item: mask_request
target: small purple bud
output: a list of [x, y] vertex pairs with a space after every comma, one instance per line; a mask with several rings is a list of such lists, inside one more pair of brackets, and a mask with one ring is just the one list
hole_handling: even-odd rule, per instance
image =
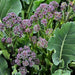
[[30, 63], [32, 60], [32, 58], [30, 56], [28, 60]]
[[53, 14], [51, 12], [48, 16], [48, 20], [49, 19], [53, 17]]
[[23, 64], [23, 66], [28, 66], [29, 64], [30, 63], [26, 60], [22, 62]]
[[9, 15], [7, 16], [16, 17], [16, 14], [13, 12], [7, 14]]
[[36, 56], [36, 55], [33, 51], [31, 54], [32, 58], [35, 58]]
[[16, 20], [17, 18], [17, 23], [18, 23], [22, 22], [21, 17], [17, 17]]
[[17, 54], [17, 58], [20, 59], [21, 55], [19, 54]]
[[37, 40], [37, 38], [38, 37], [34, 36], [30, 38], [32, 39], [30, 40], [34, 43], [32, 44], [36, 44]]
[[47, 12], [53, 12], [55, 9], [53, 5], [49, 5], [47, 9]]
[[2, 38], [2, 40], [0, 40], [4, 43], [6, 39], [7, 38]]
[[39, 16], [40, 20], [41, 19], [43, 18], [43, 14], [40, 13]]
[[41, 8], [39, 6], [36, 10], [37, 13], [39, 14], [41, 12]]
[[41, 25], [42, 24], [46, 26], [47, 24], [47, 20], [46, 19], [42, 19], [41, 21]]
[[11, 44], [12, 42], [12, 38], [8, 37], [6, 40], [6, 44], [7, 43]]
[[26, 75], [27, 73], [27, 69], [24, 67], [20, 67], [20, 69], [21, 75]]
[[47, 29], [46, 32], [47, 35], [50, 35], [52, 33], [53, 29]]
[[54, 19], [57, 20], [61, 20], [62, 16], [62, 13], [60, 12], [56, 12], [58, 11], [54, 12], [54, 17], [55, 15]]
[[2, 21], [5, 22], [11, 17], [7, 16], [3, 18]]
[[20, 65], [20, 61], [21, 60], [17, 59], [16, 58], [15, 63], [20, 66], [21, 64]]
[[37, 42], [37, 46], [41, 47], [42, 48], [47, 48], [48, 41], [47, 41], [44, 39], [40, 37], [39, 36], [39, 41]]
[[9, 28], [11, 28], [13, 26], [11, 21], [8, 20], [6, 23], [6, 27]]
[[21, 46], [18, 50], [19, 53], [23, 51], [22, 47]]
[[52, 3], [51, 1], [49, 5], [53, 5], [55, 8], [59, 7], [59, 5], [56, 1], [52, 1]]
[[43, 9], [47, 8], [48, 5], [46, 3], [42, 3], [41, 5], [40, 3], [40, 7]]
[[27, 51], [23, 51], [21, 54], [22, 56], [27, 57], [28, 55]]
[[30, 67], [32, 67], [35, 63], [32, 61], [30, 63]]
[[30, 50], [31, 49], [27, 46], [24, 46], [25, 51], [26, 50]]
[[40, 30], [40, 26], [39, 25], [35, 25], [33, 29], [36, 33], [37, 32]]
[[24, 30], [26, 31], [24, 32], [29, 32], [30, 34], [30, 29], [28, 28]]
[[14, 24], [18, 23], [17, 22], [16, 18], [12, 18], [13, 25]]
[[43, 10], [42, 14], [45, 15], [47, 14], [47, 10], [45, 8], [44, 11]]

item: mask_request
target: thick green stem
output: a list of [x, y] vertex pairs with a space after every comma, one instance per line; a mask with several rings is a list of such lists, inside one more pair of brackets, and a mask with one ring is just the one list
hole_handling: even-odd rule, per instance
[[24, 16], [24, 10], [22, 10], [21, 15], [22, 15], [22, 19], [24, 19], [25, 14]]
[[32, 4], [34, 0], [32, 0], [27, 11], [27, 15], [26, 18], [28, 18], [28, 15], [30, 11]]

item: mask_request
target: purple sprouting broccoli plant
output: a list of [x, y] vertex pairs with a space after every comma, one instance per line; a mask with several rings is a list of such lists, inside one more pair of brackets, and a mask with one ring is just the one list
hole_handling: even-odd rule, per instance
[[33, 67], [34, 64], [39, 64], [39, 59], [36, 58], [36, 56], [35, 52], [31, 51], [29, 47], [28, 46], [24, 46], [24, 48], [20, 47], [18, 50], [18, 53], [16, 57], [15, 62], [19, 67], [19, 71], [21, 72], [21, 75], [26, 75], [28, 72], [27, 67]]

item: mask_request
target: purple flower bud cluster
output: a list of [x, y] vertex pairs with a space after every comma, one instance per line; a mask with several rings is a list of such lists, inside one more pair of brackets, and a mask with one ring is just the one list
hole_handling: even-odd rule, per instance
[[51, 12], [48, 16], [48, 20], [49, 19], [53, 18], [53, 14]]
[[7, 16], [3, 18], [3, 22], [4, 22], [6, 28], [13, 28], [11, 27], [15, 26], [15, 24], [19, 24], [21, 22], [21, 18], [18, 18], [16, 14], [12, 12], [10, 14], [9, 12]]
[[1, 40], [3, 43], [6, 41], [6, 38], [3, 37]]
[[3, 37], [1, 40], [3, 43], [11, 44], [12, 42], [12, 38], [8, 37], [8, 38]]
[[[23, 34], [24, 32], [29, 32], [29, 33], [31, 32], [31, 29], [30, 28], [32, 26], [31, 20], [30, 19], [24, 19], [24, 20], [21, 20], [21, 18], [17, 16], [15, 13], [11, 12], [11, 13], [8, 13], [8, 15], [5, 17], [3, 18], [3, 23], [0, 23], [0, 31], [4, 31], [4, 32], [9, 31], [8, 34], [10, 34], [10, 31], [12, 31], [11, 35], [14, 34], [16, 36], [22, 37]], [[6, 29], [4, 30], [4, 29]], [[11, 30], [9, 31], [9, 30]], [[9, 37], [9, 36], [8, 37]]]
[[37, 46], [41, 47], [42, 48], [47, 48], [48, 41], [47, 41], [44, 39], [40, 37], [39, 36], [39, 41], [37, 42]]
[[[15, 58], [15, 63], [20, 67], [20, 71], [22, 75], [26, 75], [27, 73], [27, 67], [30, 66], [28, 67], [33, 67], [34, 64], [39, 64], [39, 60], [36, 58], [36, 54], [32, 51], [30, 49], [28, 46], [24, 46], [24, 48], [20, 47], [18, 50], [18, 53], [16, 59]], [[37, 61], [37, 62], [36, 63], [36, 61]]]
[[67, 6], [68, 6], [66, 2], [62, 2], [60, 8], [61, 6], [61, 10], [65, 10]]
[[37, 42], [37, 37], [36, 36], [32, 36], [31, 39], [31, 40], [33, 43], [34, 44], [38, 43]]
[[39, 25], [35, 25], [33, 29], [36, 33], [37, 32], [40, 30], [40, 26]]
[[71, 1], [70, 0], [69, 4], [72, 8], [74, 13], [75, 13], [75, 2]]
[[58, 11], [54, 12], [55, 17], [53, 18], [56, 20], [61, 20], [62, 17], [62, 13], [60, 12], [56, 12]]
[[52, 33], [53, 29], [49, 28], [51, 29], [47, 29], [46, 31], [46, 34], [49, 35]]
[[30, 20], [28, 19], [24, 19], [22, 22], [24, 26], [26, 26], [30, 27], [32, 25]]
[[20, 25], [20, 29], [21, 28], [23, 32], [30, 33], [32, 32], [30, 27], [32, 26], [32, 23], [30, 19], [24, 19], [23, 21], [22, 19], [22, 24]]
[[52, 1], [51, 3], [50, 1], [50, 5], [54, 6], [55, 8], [59, 7], [59, 5], [56, 1]]
[[26, 75], [27, 73], [27, 69], [24, 67], [20, 67], [20, 69], [21, 75]]
[[45, 27], [47, 24], [47, 20], [46, 19], [42, 19], [41, 21], [41, 25], [42, 23]]
[[[21, 37], [23, 35], [23, 30], [22, 30], [23, 28], [22, 28], [22, 21], [21, 18], [16, 15], [15, 13], [11, 12], [11, 13], [8, 13], [8, 15], [7, 16], [3, 18], [2, 22], [3, 21], [3, 24], [2, 23], [0, 23], [0, 30], [6, 32], [6, 31], [9, 31], [7, 34], [9, 34], [12, 35], [14, 33], [16, 37], [16, 35]], [[11, 31], [13, 32], [10, 34]], [[10, 30], [10, 31], [9, 30]], [[9, 37], [9, 36], [8, 36]]]
[[12, 42], [12, 38], [8, 37], [6, 41], [6, 43], [7, 43], [11, 44]]
[[31, 22], [39, 20], [38, 19], [38, 15], [35, 11], [35, 14], [30, 17], [30, 20]]
[[40, 7], [43, 9], [46, 9], [48, 5], [45, 3], [41, 4], [40, 3]]
[[52, 12], [56, 9], [55, 8], [53, 5], [49, 4], [47, 10], [47, 12]]
[[31, 32], [30, 28], [27, 28], [26, 27], [25, 32], [30, 33]]
[[74, 4], [73, 3], [73, 2], [70, 1], [69, 4], [72, 8]]
[[17, 36], [18, 35], [20, 37], [22, 37], [23, 33], [20, 27], [21, 26], [15, 26], [13, 30], [14, 30], [14, 34]]
[[[41, 3], [39, 7], [36, 10], [34, 14], [35, 14], [30, 17], [30, 21], [33, 23], [35, 22], [35, 24], [37, 24], [38, 25], [38, 22], [40, 20], [41, 21], [41, 24], [45, 25], [46, 26], [49, 20], [52, 18], [54, 18], [54, 20], [58, 20], [58, 21], [61, 20], [62, 17], [62, 13], [58, 12], [57, 9], [59, 7], [59, 4], [55, 1], [50, 2], [49, 4], [43, 3], [42, 4]], [[63, 2], [62, 5], [61, 4], [62, 8], [65, 6], [67, 6], [66, 4], [63, 6]], [[57, 13], [56, 13], [57, 12]], [[56, 14], [55, 14], [56, 13]]]

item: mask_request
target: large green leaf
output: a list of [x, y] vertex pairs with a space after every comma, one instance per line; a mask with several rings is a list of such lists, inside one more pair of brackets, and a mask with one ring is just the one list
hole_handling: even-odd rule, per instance
[[63, 70], [59, 69], [60, 70], [56, 70], [54, 74], [51, 75], [71, 75], [71, 71], [67, 70]]
[[10, 55], [7, 50], [2, 50], [2, 53], [6, 59], [10, 59]]
[[7, 13], [13, 12], [17, 14], [18, 15], [21, 11], [22, 7], [20, 1], [21, 0], [0, 0], [0, 19], [1, 19], [7, 15]]
[[0, 55], [0, 75], [10, 75], [9, 72], [7, 63], [5, 59]]
[[69, 62], [70, 64], [70, 61], [75, 61], [75, 23], [73, 22], [70, 22], [63, 24], [60, 30], [59, 28], [55, 30], [54, 35], [54, 37], [51, 37], [49, 41], [48, 42], [48, 50], [52, 51], [53, 50], [54, 50], [54, 54], [52, 56], [53, 61], [55, 65], [58, 65], [61, 61], [63, 59], [65, 63], [65, 65], [66, 67]]

